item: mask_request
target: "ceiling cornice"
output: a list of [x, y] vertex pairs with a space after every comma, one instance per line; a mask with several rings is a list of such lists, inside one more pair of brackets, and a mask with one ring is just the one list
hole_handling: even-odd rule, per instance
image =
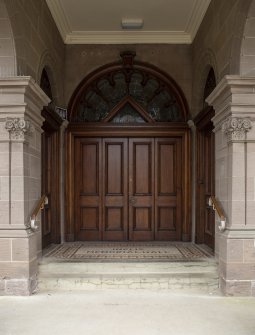
[[126, 44], [147, 43], [160, 44], [158, 43], [167, 44], [191, 44], [190, 35], [184, 32], [177, 32], [161, 31], [157, 32], [153, 31], [152, 32], [148, 31], [122, 31], [118, 32], [113, 31], [95, 32], [92, 31], [84, 33], [85, 32], [74, 32], [66, 35], [65, 42], [67, 44]]
[[196, 0], [187, 25], [185, 31], [139, 31], [135, 30], [129, 31], [72, 31], [70, 25], [59, 0], [45, 0], [48, 6], [54, 19], [60, 33], [65, 44], [137, 44], [148, 43], [159, 44], [191, 44], [196, 35], [196, 34], [211, 0]]
[[190, 16], [190, 18], [185, 31], [190, 35], [191, 43], [192, 43], [195, 37], [200, 25], [209, 6], [211, 0], [204, 0], [200, 1], [196, 0], [193, 10]]
[[63, 9], [59, 1], [57, 0], [46, 0], [46, 2], [49, 8], [54, 20], [61, 35], [64, 42], [65, 42], [66, 38], [67, 35], [72, 33], [71, 30], [70, 25]]

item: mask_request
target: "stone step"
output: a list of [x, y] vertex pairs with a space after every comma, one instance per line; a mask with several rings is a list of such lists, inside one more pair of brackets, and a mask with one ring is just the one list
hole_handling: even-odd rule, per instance
[[89, 263], [59, 262], [43, 263], [39, 265], [38, 286], [40, 291], [54, 291], [58, 290], [62, 291], [77, 290], [103, 289], [107, 288], [116, 289], [120, 288], [141, 289], [196, 289], [204, 291], [210, 291], [218, 288], [218, 280], [217, 265], [215, 261], [204, 261], [202, 262], [183, 262], [143, 263], [139, 262], [129, 263]]

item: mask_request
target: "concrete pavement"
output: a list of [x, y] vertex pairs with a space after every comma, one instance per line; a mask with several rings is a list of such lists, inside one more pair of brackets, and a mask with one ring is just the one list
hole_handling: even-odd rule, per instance
[[255, 335], [255, 298], [233, 298], [216, 295], [176, 292], [168, 290], [159, 291], [145, 290], [90, 290], [92, 291], [74, 292], [41, 293], [28, 297], [0, 297], [0, 335], [56, 335], [75, 334], [98, 335], [124, 335], [128, 334], [137, 335], [241, 335]]

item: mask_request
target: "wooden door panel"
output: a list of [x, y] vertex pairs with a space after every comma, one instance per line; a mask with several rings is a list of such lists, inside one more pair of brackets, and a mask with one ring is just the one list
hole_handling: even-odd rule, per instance
[[154, 240], [154, 138], [141, 138], [143, 139], [130, 138], [129, 141], [129, 240]]
[[141, 231], [140, 232], [148, 231], [151, 232], [152, 230], [152, 211], [150, 207], [144, 207], [138, 206], [133, 208], [133, 231], [137, 232]]
[[127, 190], [128, 186], [127, 163], [128, 159], [127, 154], [127, 146], [128, 144], [127, 139], [109, 138], [103, 139], [103, 183], [104, 187], [103, 192], [103, 240], [127, 240], [128, 213]]
[[156, 190], [155, 195], [155, 238], [158, 240], [179, 240], [181, 237], [181, 141], [177, 138], [169, 139], [159, 138], [155, 140], [155, 186]]
[[99, 166], [98, 162], [99, 158], [99, 142], [90, 142], [86, 141], [86, 143], [82, 142], [81, 145], [81, 182], [80, 194], [84, 195], [92, 195], [99, 196]]
[[99, 139], [76, 138], [75, 143], [75, 177], [74, 175], [75, 183], [75, 217], [76, 239], [81, 240], [101, 240], [101, 234], [102, 219], [101, 210], [101, 140]]
[[133, 162], [133, 195], [141, 195], [152, 194], [152, 182], [153, 184], [151, 167], [152, 159], [152, 143], [135, 143], [131, 140], [130, 144], [133, 150], [133, 157], [130, 158]]
[[158, 226], [157, 227], [159, 232], [168, 231], [175, 231], [176, 229], [176, 206], [172, 207], [162, 206], [158, 206], [157, 211], [158, 216], [157, 219]]

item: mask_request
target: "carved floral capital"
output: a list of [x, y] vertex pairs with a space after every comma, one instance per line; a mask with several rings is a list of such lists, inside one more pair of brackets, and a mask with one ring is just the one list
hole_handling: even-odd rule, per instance
[[242, 118], [230, 117], [223, 123], [222, 127], [222, 131], [227, 135], [228, 139], [228, 141], [232, 141], [245, 140], [246, 134], [252, 127], [251, 120], [247, 118]]
[[25, 135], [30, 133], [33, 132], [34, 129], [30, 121], [25, 120], [22, 118], [7, 118], [6, 120], [5, 127], [10, 134], [10, 138], [13, 140], [23, 140], [25, 139]]

